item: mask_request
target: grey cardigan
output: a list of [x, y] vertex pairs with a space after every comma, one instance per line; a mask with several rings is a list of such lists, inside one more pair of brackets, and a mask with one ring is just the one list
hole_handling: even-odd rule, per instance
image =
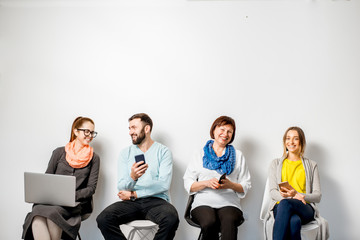
[[[317, 163], [311, 160], [306, 158], [301, 158], [305, 170], [306, 180], [306, 189], [305, 200], [310, 203], [313, 208], [315, 212], [314, 217], [319, 225], [319, 230], [316, 240], [325, 240], [329, 238], [328, 224], [326, 220], [320, 216], [319, 211], [317, 204], [320, 202], [322, 194], [321, 193], [320, 180], [318, 168]], [[272, 236], [274, 220], [273, 209], [276, 203], [284, 199], [281, 195], [278, 189], [278, 185], [281, 181], [281, 174], [284, 157], [273, 160], [270, 166], [269, 171], [269, 189], [271, 198], [271, 202], [268, 210], [264, 220], [265, 221], [264, 228], [264, 234], [265, 240], [272, 240]]]
[[46, 173], [64, 175], [71, 175], [76, 177], [76, 201], [81, 203], [75, 207], [66, 207], [34, 204], [32, 211], [27, 214], [23, 228], [24, 229], [22, 238], [27, 239], [33, 239], [31, 226], [34, 216], [42, 216], [50, 219], [60, 227], [63, 231], [63, 239], [76, 239], [81, 222], [81, 217], [79, 216], [92, 212], [92, 197], [95, 192], [97, 184], [99, 172], [100, 161], [99, 157], [95, 152], [92, 159], [88, 165], [82, 168], [73, 168], [66, 162], [66, 153], [64, 147], [59, 147], [53, 151]]
[[87, 201], [91, 201], [96, 189], [98, 179], [100, 164], [100, 159], [98, 155], [94, 152], [93, 157], [89, 164], [85, 167], [76, 169], [71, 167], [66, 160], [66, 156], [65, 147], [60, 147], [54, 150], [50, 160], [47, 168], [46, 173], [52, 174], [69, 175], [76, 176], [76, 201], [81, 202]]

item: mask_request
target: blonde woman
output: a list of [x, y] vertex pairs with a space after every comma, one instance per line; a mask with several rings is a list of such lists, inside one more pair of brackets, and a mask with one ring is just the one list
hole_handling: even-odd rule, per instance
[[[283, 142], [284, 152], [282, 157], [272, 161], [269, 171], [269, 184], [271, 200], [270, 208], [266, 217], [265, 233], [266, 239], [281, 240], [288, 239], [297, 240], [301, 239], [300, 231], [302, 225], [315, 220], [320, 224], [320, 230], [317, 239], [327, 239], [328, 237], [326, 220], [320, 217], [317, 205], [321, 199], [320, 177], [317, 163], [309, 159], [304, 157], [306, 142], [305, 135], [302, 129], [298, 127], [289, 127], [286, 131], [283, 137]], [[286, 182], [284, 186], [278, 184]]]

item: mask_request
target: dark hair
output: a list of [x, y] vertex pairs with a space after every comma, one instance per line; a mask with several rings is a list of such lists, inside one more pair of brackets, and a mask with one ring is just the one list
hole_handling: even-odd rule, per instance
[[76, 140], [76, 135], [74, 133], [74, 129], [76, 129], [80, 128], [83, 124], [85, 122], [89, 122], [93, 124], [94, 125], [95, 125], [93, 120], [89, 118], [85, 117], [80, 117], [82, 116], [78, 117], [74, 120], [74, 121], [72, 125], [71, 131], [70, 142], [72, 142], [75, 138]]
[[229, 143], [229, 144], [232, 143], [235, 137], [236, 126], [235, 123], [234, 119], [230, 118], [232, 117], [224, 116], [220, 116], [214, 121], [210, 129], [210, 136], [213, 140], [214, 138], [214, 131], [217, 126], [230, 125], [233, 127], [233, 134], [231, 139]]
[[152, 131], [153, 125], [152, 119], [146, 114], [144, 113], [138, 113], [136, 114], [135, 114], [129, 118], [129, 122], [135, 119], [140, 118], [141, 121], [145, 123], [145, 126], [148, 125], [150, 126], [150, 132]]
[[289, 127], [286, 131], [283, 137], [283, 146], [284, 150], [283, 157], [286, 157], [287, 155], [287, 149], [285, 144], [287, 133], [292, 130], [298, 131], [297, 132], [299, 136], [300, 146], [300, 156], [303, 156], [305, 149], [306, 145], [306, 141], [304, 132], [303, 131], [300, 127], [294, 126], [293, 127]]

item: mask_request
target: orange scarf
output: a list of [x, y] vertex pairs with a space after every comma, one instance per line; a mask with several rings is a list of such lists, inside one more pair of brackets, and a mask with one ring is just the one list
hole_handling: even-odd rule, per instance
[[75, 141], [73, 141], [68, 143], [65, 147], [66, 155], [66, 160], [71, 167], [76, 168], [82, 168], [88, 165], [91, 160], [93, 156], [93, 148], [88, 145], [83, 147], [79, 152], [75, 153]]

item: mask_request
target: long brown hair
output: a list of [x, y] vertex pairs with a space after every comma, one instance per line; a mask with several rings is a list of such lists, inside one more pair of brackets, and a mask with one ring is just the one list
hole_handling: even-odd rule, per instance
[[80, 128], [83, 124], [83, 123], [88, 122], [93, 123], [91, 124], [95, 125], [93, 120], [89, 118], [85, 117], [84, 117], [78, 116], [80, 117], [77, 117], [74, 121], [72, 125], [71, 131], [70, 142], [72, 142], [75, 138], [76, 140], [76, 135], [74, 133], [74, 129], [76, 129]]
[[293, 127], [289, 127], [286, 131], [283, 137], [283, 149], [284, 147], [283, 157], [286, 157], [287, 155], [287, 150], [285, 142], [286, 141], [287, 133], [292, 130], [298, 131], [297, 132], [299, 136], [300, 146], [300, 156], [302, 157], [304, 153], [306, 145], [306, 141], [304, 132], [303, 131], [300, 127], [294, 126]]

